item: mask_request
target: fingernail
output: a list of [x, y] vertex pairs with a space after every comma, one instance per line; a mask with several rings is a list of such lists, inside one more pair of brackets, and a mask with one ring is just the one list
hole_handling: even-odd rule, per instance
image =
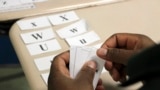
[[91, 60], [92, 61], [87, 62], [87, 66], [93, 69], [96, 69], [96, 62]]
[[107, 53], [107, 49], [101, 48], [99, 50], [98, 48], [98, 53], [103, 56], [105, 56]]

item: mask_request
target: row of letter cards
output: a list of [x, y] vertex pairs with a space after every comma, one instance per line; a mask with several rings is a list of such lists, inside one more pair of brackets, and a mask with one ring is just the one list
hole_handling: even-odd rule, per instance
[[34, 58], [34, 61], [35, 65], [40, 72], [48, 70], [44, 73], [41, 73], [42, 78], [43, 78], [45, 83], [47, 84], [48, 74], [49, 76], [49, 70], [51, 65], [51, 61], [52, 61], [54, 56], [56, 56], [58, 51], [62, 52], [69, 49], [70, 46], [90, 46], [97, 47], [97, 48], [101, 46], [102, 43], [100, 42], [101, 38], [99, 36], [95, 31], [90, 29], [89, 24], [88, 22], [87, 24], [87, 20], [81, 18], [77, 15], [75, 11], [67, 11], [69, 12], [60, 13], [51, 15], [35, 17], [30, 19], [21, 20], [17, 22], [18, 25], [21, 30], [21, 32], [20, 36], [28, 51], [31, 57], [33, 56], [45, 54], [52, 52], [55, 54], [51, 55], [47, 55], [43, 57]]

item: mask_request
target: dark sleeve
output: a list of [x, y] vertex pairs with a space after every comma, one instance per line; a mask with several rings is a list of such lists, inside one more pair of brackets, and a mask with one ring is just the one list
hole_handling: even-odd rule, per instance
[[[159, 84], [160, 82], [160, 44], [153, 46], [132, 57], [129, 61], [127, 67], [127, 73], [129, 77], [129, 78], [126, 82], [122, 83], [122, 86], [125, 86], [130, 85], [139, 81], [143, 81], [145, 82], [142, 88], [140, 89], [143, 90], [160, 90], [160, 84]], [[159, 83], [157, 83], [158, 81]]]

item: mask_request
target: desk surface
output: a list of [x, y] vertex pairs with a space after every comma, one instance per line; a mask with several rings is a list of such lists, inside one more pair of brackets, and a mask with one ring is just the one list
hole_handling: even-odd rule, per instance
[[[89, 27], [97, 33], [101, 38], [102, 39], [98, 42], [103, 42], [110, 36], [115, 33], [120, 33], [124, 32], [131, 33], [135, 33], [144, 34], [150, 37], [156, 42], [158, 43], [160, 40], [159, 36], [160, 32], [160, 0], [129, 0], [127, 1], [122, 3], [118, 3], [109, 5], [105, 5], [96, 7], [80, 9], [74, 11], [76, 12], [78, 16], [85, 19], [89, 25]], [[59, 39], [57, 39], [62, 46], [62, 50], [57, 51], [59, 52], [54, 52], [46, 53], [39, 55], [31, 56], [28, 51], [20, 36], [20, 34], [26, 32], [31, 32], [29, 31], [21, 31], [16, 22], [12, 27], [10, 33], [10, 38], [17, 54], [30, 86], [34, 90], [47, 90], [47, 88], [40, 76], [41, 72], [38, 71], [34, 63], [34, 59], [40, 57], [56, 54], [66, 50], [68, 50], [69, 46], [63, 40]], [[101, 77], [102, 77], [105, 84], [106, 84], [106, 88], [112, 88], [108, 90], [113, 90], [117, 88], [119, 88], [115, 90], [121, 90], [136, 89], [138, 88], [140, 84], [133, 86], [124, 89], [116, 87], [116, 83], [111, 79], [108, 73], [104, 73]], [[28, 17], [30, 18], [21, 19], [24, 20], [29, 19], [35, 17]], [[45, 15], [49, 15], [51, 14], [47, 14]]]

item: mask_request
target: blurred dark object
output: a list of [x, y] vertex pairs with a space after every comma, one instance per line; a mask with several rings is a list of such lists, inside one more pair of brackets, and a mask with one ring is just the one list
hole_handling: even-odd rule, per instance
[[10, 41], [9, 37], [4, 35], [5, 36], [0, 36], [0, 64], [18, 64], [19, 62], [15, 52]]
[[11, 27], [15, 22], [17, 20], [13, 20], [9, 21], [2, 21], [4, 22], [0, 21], [0, 35], [8, 35], [9, 33], [9, 31]]
[[0, 22], [0, 63], [1, 65], [4, 64], [2, 65], [7, 64], [19, 64], [19, 62], [15, 52], [13, 48], [8, 35], [9, 33], [9, 31], [11, 27], [15, 22], [17, 20], [14, 20], [10, 21], [6, 21]]

